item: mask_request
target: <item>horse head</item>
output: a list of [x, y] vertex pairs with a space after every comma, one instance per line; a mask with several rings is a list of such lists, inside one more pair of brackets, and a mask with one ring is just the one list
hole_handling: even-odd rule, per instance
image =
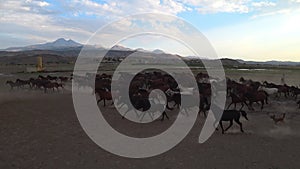
[[247, 116], [247, 113], [245, 111], [241, 110], [240, 111], [241, 115], [247, 120], [249, 120]]

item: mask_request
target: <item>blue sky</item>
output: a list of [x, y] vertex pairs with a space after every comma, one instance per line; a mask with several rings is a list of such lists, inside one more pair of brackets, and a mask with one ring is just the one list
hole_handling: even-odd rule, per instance
[[[127, 1], [119, 0], [36, 0], [0, 0], [0, 37], [1, 39], [0, 48], [5, 48], [13, 46], [22, 46], [52, 41], [61, 37], [68, 39], [72, 39], [81, 43], [85, 43], [99, 28], [106, 24], [119, 19], [125, 16], [142, 12], [162, 12], [180, 17], [190, 23], [206, 36], [214, 47], [219, 56], [239, 59], [264, 61], [267, 60], [277, 60], [300, 61], [300, 50], [299, 46], [300, 42], [300, 0], [181, 0], [146, 0], [142, 1], [138, 0], [131, 0]], [[123, 45], [135, 48], [143, 48], [150, 49], [161, 48], [167, 52], [176, 53], [183, 55], [189, 55], [191, 54], [179, 46], [175, 48], [177, 42], [169, 42], [165, 39], [153, 38], [150, 44], [136, 43], [142, 39], [137, 38], [136, 40], [130, 40], [122, 42]]]

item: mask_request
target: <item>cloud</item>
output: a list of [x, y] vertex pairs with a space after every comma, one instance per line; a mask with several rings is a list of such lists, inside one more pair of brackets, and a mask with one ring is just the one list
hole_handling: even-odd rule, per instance
[[289, 0], [292, 2], [300, 3], [300, 0]]
[[215, 1], [207, 0], [184, 0], [185, 3], [193, 6], [195, 10], [202, 14], [221, 13], [248, 13], [261, 10], [263, 8], [267, 8], [276, 6], [276, 3], [271, 1], [265, 1], [241, 0], [213, 0]]
[[241, 0], [243, 1], [231, 1], [219, 0], [217, 1], [210, 1], [208, 4], [208, 1], [207, 1], [201, 5], [200, 6], [200, 7], [196, 9], [201, 13], [217, 13], [221, 12], [226, 13], [247, 13], [249, 12], [249, 8], [246, 3], [248, 1]]
[[[248, 13], [251, 19], [242, 22], [250, 22], [264, 18], [268, 18], [274, 16], [274, 23], [279, 20], [275, 16], [287, 15], [300, 8], [300, 0], [279, 0], [275, 1], [271, 0], [142, 0], [107, 0], [103, 1], [87, 0], [68, 0], [64, 1], [56, 0], [11, 0], [0, 3], [0, 38], [3, 39], [0, 48], [4, 48], [16, 44], [20, 45], [21, 41], [25, 45], [50, 41], [60, 37], [70, 38], [83, 43], [99, 28], [105, 24], [129, 15], [144, 12], [161, 12], [174, 15], [185, 13], [187, 17], [198, 12], [198, 15], [205, 15], [210, 16], [210, 14], [228, 13], [235, 14]], [[149, 26], [157, 30], [165, 30], [179, 34], [184, 30], [179, 30], [170, 26], [171, 24], [178, 25], [181, 23], [172, 23], [172, 21], [166, 22], [170, 25], [157, 24], [154, 17], [146, 22], [129, 20], [113, 28], [104, 38], [115, 38], [113, 32], [124, 32], [129, 27], [136, 29], [142, 29]], [[259, 51], [256, 43], [262, 45], [266, 39], [254, 36], [256, 32], [252, 32], [251, 36], [244, 38], [244, 36], [225, 37], [219, 41], [215, 40], [227, 52], [233, 43], [227, 43], [226, 39], [245, 42], [245, 48], [235, 49], [227, 53], [234, 55], [242, 56], [245, 52], [251, 54], [252, 51]], [[243, 33], [249, 34], [250, 30], [243, 26], [237, 30], [235, 26], [227, 31], [219, 33], [223, 26], [220, 26], [219, 30], [211, 33], [218, 37], [212, 38], [217, 40], [219, 35], [227, 34], [233, 30], [237, 36], [240, 30], [248, 30]], [[262, 22], [261, 27], [250, 25], [252, 29], [261, 29], [269, 26]], [[285, 40], [283, 36], [277, 39], [272, 39], [278, 41], [278, 47]], [[286, 32], [292, 30], [287, 26], [279, 32]], [[259, 34], [263, 37], [271, 31], [267, 30]], [[267, 38], [278, 36], [275, 32]], [[290, 25], [295, 22], [292, 21], [286, 25]], [[275, 24], [273, 28], [279, 28]], [[297, 29], [293, 29], [294, 34]], [[292, 44], [295, 41], [290, 40]], [[291, 33], [289, 36], [292, 39]], [[266, 51], [262, 49], [260, 51]]]
[[296, 12], [300, 10], [300, 0], [280, 0], [275, 3], [270, 1], [255, 2], [251, 5], [256, 8], [259, 12], [255, 13], [251, 18], [252, 19], [256, 19], [262, 17], [270, 17], [275, 15], [278, 16], [284, 15], [288, 15], [294, 12]]
[[221, 27], [211, 30], [206, 31], [205, 33], [214, 46], [219, 55], [219, 56], [239, 59], [254, 60], [259, 61], [276, 60], [299, 61], [300, 51], [298, 45], [300, 42], [300, 23], [296, 22], [300, 19], [300, 11], [290, 11], [286, 14], [282, 14], [282, 12], [266, 17], [259, 17], [255, 19], [248, 20], [247, 22]]
[[57, 1], [35, 0], [10, 0], [0, 5], [0, 25], [1, 23], [0, 31], [2, 32], [1, 37], [5, 37], [1, 47], [0, 48], [10, 47], [4, 41], [9, 37], [14, 38], [19, 37], [25, 42], [32, 41], [32, 43], [39, 43], [53, 40], [53, 38], [64, 37], [84, 42], [101, 26], [112, 21], [128, 15], [143, 12], [162, 12], [176, 15], [177, 14], [184, 11], [189, 10], [189, 8], [184, 6], [183, 4], [175, 0], [153, 0], [147, 0], [143, 1], [133, 0], [128, 1], [116, 0], [117, 1], [108, 0], [104, 2], [98, 2], [90, 0], [77, 0]]
[[267, 1], [261, 1], [259, 2], [254, 2], [253, 1], [252, 6], [257, 8], [268, 7], [276, 6], [276, 3]]
[[[65, 37], [71, 37], [77, 39], [76, 37], [83, 37], [85, 34], [85, 39], [93, 33], [83, 28], [77, 27], [80, 23], [75, 24], [67, 26], [63, 24], [67, 20], [59, 18], [59, 11], [56, 9], [47, 8], [53, 6], [48, 2], [40, 0], [29, 0], [23, 1], [15, 0], [11, 0], [1, 4], [0, 7], [0, 24], [1, 37], [3, 37], [3, 45], [1, 48], [9, 47], [10, 43], [5, 44], [5, 41], [10, 42], [12, 41], [7, 38], [17, 39], [17, 36], [20, 41], [26, 42], [30, 41], [33, 43], [37, 43], [49, 41], [54, 39], [60, 36]], [[83, 38], [79, 39], [83, 41]]]
[[144, 12], [162, 12], [176, 15], [177, 14], [186, 11], [190, 9], [181, 2], [174, 0], [146, 0], [142, 1], [136, 0], [125, 1], [119, 0], [108, 0], [102, 3], [89, 0], [72, 0], [65, 3], [65, 7], [76, 15], [92, 15], [104, 17], [104, 16], [108, 16], [112, 18], [119, 17], [132, 14]]
[[281, 14], [287, 14], [291, 13], [292, 10], [288, 8], [289, 9], [283, 9], [267, 12], [266, 12], [258, 14], [252, 16], [251, 19], [255, 19], [261, 17], [271, 16]]

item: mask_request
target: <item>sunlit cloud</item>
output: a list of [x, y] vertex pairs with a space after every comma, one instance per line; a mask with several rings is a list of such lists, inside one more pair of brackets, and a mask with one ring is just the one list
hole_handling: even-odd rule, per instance
[[[26, 45], [51, 41], [61, 37], [68, 38], [84, 43], [93, 33], [106, 24], [114, 21], [126, 16], [139, 13], [152, 12], [156, 12], [174, 15], [181, 15], [185, 19], [191, 20], [191, 24], [197, 25], [205, 17], [207, 21], [202, 24], [211, 24], [208, 29], [201, 29], [213, 44], [217, 50], [221, 55], [237, 58], [252, 59], [263, 59], [268, 60], [277, 56], [293, 59], [300, 58], [300, 51], [294, 47], [299, 38], [299, 26], [298, 22], [299, 18], [300, 0], [217, 0], [213, 1], [209, 0], [144, 0], [146, 1], [132, 0], [127, 1], [119, 0], [68, 0], [64, 1], [52, 0], [11, 0], [1, 3], [0, 8], [0, 36], [2, 40], [0, 48], [5, 48], [15, 44], [20, 45]], [[129, 20], [128, 21], [112, 29], [112, 31], [119, 33], [126, 31], [126, 27], [135, 25], [137, 29], [143, 29], [143, 26], [151, 26], [155, 29], [166, 29], [165, 25], [157, 25], [153, 19], [151, 22], [138, 24], [133, 21]], [[222, 21], [224, 16], [229, 16], [233, 19], [238, 18], [233, 24], [229, 19], [227, 23]], [[187, 55], [187, 52], [176, 48], [176, 52], [183, 55]], [[167, 27], [170, 32], [182, 32], [175, 28]], [[114, 38], [112, 34], [108, 33], [105, 38]], [[161, 41], [162, 48], [168, 48], [167, 45], [163, 45], [164, 41]], [[131, 46], [137, 46], [132, 41]], [[232, 47], [237, 45], [242, 45], [242, 47]], [[105, 39], [100, 40], [105, 42]], [[147, 45], [152, 50], [151, 46]]]

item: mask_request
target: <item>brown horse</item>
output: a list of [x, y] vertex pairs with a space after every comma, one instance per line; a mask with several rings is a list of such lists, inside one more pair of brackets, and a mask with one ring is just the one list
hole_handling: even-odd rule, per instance
[[[106, 106], [106, 102], [104, 101], [108, 100], [112, 100], [112, 95], [110, 91], [108, 89], [104, 88], [97, 88], [96, 90], [95, 88], [95, 93], [98, 94], [99, 98], [99, 100], [97, 102], [98, 105], [103, 99], [104, 107]], [[113, 105], [113, 102], [112, 103]]]
[[253, 105], [252, 107], [253, 102], [257, 102], [255, 103], [261, 102], [261, 111], [263, 108], [265, 103], [268, 104], [268, 94], [266, 92], [262, 91], [251, 91], [253, 92], [249, 92], [245, 94], [245, 97], [249, 100], [249, 104], [248, 108], [252, 110], [254, 110]]
[[[278, 89], [278, 93], [280, 97], [281, 95], [282, 92], [286, 98], [287, 98], [287, 97], [289, 90], [286, 86], [281, 85], [277, 87]], [[278, 97], [278, 95], [275, 96]]]
[[21, 87], [25, 87], [27, 84], [30, 88], [30, 80], [26, 80], [16, 79], [16, 84], [17, 82], [20, 86]]
[[242, 107], [240, 109], [241, 111], [244, 106], [245, 103], [248, 107], [247, 101], [246, 103], [246, 98], [243, 96], [239, 96], [231, 92], [230, 94], [229, 94], [231, 98], [231, 102], [228, 106], [227, 108], [228, 110], [233, 103], [234, 105], [234, 109], [236, 109], [236, 107], [237, 103], [241, 103]]
[[49, 75], [48, 74], [46, 78], [49, 80], [53, 81], [57, 81], [58, 79], [58, 77]]
[[9, 80], [9, 81], [6, 82], [6, 84], [7, 84], [12, 88], [9, 90], [13, 90], [15, 86], [16, 87], [19, 88], [21, 85], [19, 83], [15, 82]]
[[41, 85], [44, 89], [44, 93], [47, 93], [47, 89], [52, 89], [54, 92], [55, 87], [56, 88], [58, 92], [58, 87], [61, 86], [57, 83], [47, 82], [49, 83], [44, 82], [46, 83], [42, 83]]
[[198, 114], [199, 116], [202, 111], [204, 115], [204, 117], [207, 117], [207, 111], [209, 111], [211, 105], [209, 104], [208, 99], [207, 97], [200, 95], [200, 99], [199, 110]]
[[66, 82], [67, 82], [69, 78], [67, 77], [59, 76], [58, 78], [60, 79], [61, 83]]
[[292, 87], [291, 91], [292, 89], [292, 93], [295, 98], [296, 101], [299, 94], [300, 96], [300, 89], [296, 87]]
[[61, 83], [54, 82], [53, 84], [57, 91], [59, 91], [59, 88], [64, 89], [63, 84]]

